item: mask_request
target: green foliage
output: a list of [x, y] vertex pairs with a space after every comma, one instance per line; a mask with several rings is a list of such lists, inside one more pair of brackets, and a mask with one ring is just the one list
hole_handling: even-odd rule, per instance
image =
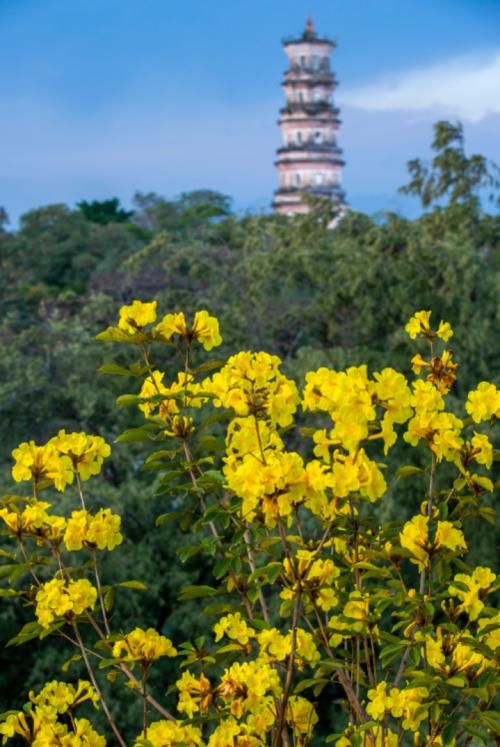
[[84, 200], [76, 204], [78, 208], [88, 221], [103, 225], [110, 223], [127, 223], [133, 215], [133, 211], [127, 211], [120, 206], [120, 202], [118, 198], [111, 198], [111, 199], [100, 201], [96, 200], [89, 202]]
[[[126, 372], [132, 361], [126, 350], [116, 350], [113, 370], [103, 371], [96, 386], [95, 371], [103, 362], [102, 346], [93, 341], [96, 334], [114, 321], [116, 306], [134, 299], [158, 298], [163, 309], [192, 311], [208, 307], [220, 320], [225, 333], [222, 356], [242, 347], [280, 354], [288, 374], [299, 380], [306, 370], [324, 365], [338, 368], [367, 362], [372, 370], [391, 364], [406, 369], [410, 347], [401, 326], [416, 308], [433, 308], [435, 316], [451, 321], [460, 342], [458, 396], [484, 379], [498, 381], [500, 358], [498, 331], [500, 324], [500, 216], [480, 211], [479, 201], [484, 189], [496, 190], [495, 170], [483, 156], [466, 156], [461, 127], [439, 122], [433, 146], [436, 154], [430, 166], [417, 159], [409, 164], [411, 182], [404, 190], [419, 197], [429, 213], [412, 222], [392, 214], [376, 220], [351, 210], [333, 231], [327, 228], [331, 215], [323, 203], [314, 206], [311, 214], [290, 219], [278, 216], [236, 217], [226, 196], [202, 189], [169, 201], [153, 193], [135, 195], [133, 216], [115, 200], [83, 202], [76, 211], [60, 204], [43, 207], [23, 215], [18, 231], [9, 231], [5, 211], [0, 212], [0, 439], [4, 461], [0, 482], [3, 488], [10, 482], [8, 452], [27, 437], [43, 441], [62, 428], [98, 433], [111, 442], [127, 428], [130, 436], [116, 445], [94, 497], [104, 490], [123, 515], [127, 533], [134, 541], [111, 556], [105, 571], [110, 584], [125, 578], [155, 579], [145, 592], [116, 589], [116, 603], [125, 623], [150, 625], [181, 641], [207, 631], [194, 598], [191, 615], [181, 612], [176, 598], [183, 586], [207, 586], [209, 562], [187, 552], [184, 566], [177, 563], [177, 550], [187, 542], [183, 534], [192, 518], [185, 514], [181, 528], [161, 515], [180, 513], [179, 497], [161, 482], [143, 455], [144, 444], [132, 437], [145, 435], [134, 408], [114, 408], [118, 391], [135, 391], [133, 375], [128, 389], [110, 373]], [[21, 678], [29, 689], [38, 687], [55, 668], [40, 646], [15, 662], [11, 648], [1, 653], [0, 701], [7, 706], [18, 704], [16, 682]], [[390, 487], [383, 518], [400, 518], [418, 493], [417, 474], [408, 479], [404, 472]], [[1, 639], [5, 642], [28, 620], [26, 613], [2, 599], [0, 614]], [[473, 561], [487, 564], [495, 551], [496, 532], [477, 522], [478, 551]], [[161, 364], [166, 371], [173, 362], [166, 350]], [[131, 709], [130, 724], [138, 719]]]

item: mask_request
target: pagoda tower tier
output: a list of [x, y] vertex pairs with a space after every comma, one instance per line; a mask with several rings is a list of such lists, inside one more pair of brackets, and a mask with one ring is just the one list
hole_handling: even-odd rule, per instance
[[330, 56], [336, 44], [330, 39], [317, 36], [312, 21], [309, 17], [304, 33], [298, 38], [287, 38], [283, 43], [289, 64], [282, 83], [286, 99], [285, 105], [281, 108], [278, 122], [282, 137], [282, 145], [277, 151], [276, 165], [279, 178], [279, 186], [274, 195], [273, 207], [276, 212], [287, 214], [306, 213], [309, 208], [304, 199], [304, 194], [326, 197], [340, 204], [345, 200], [341, 185], [342, 168], [344, 164], [342, 152], [337, 143], [337, 131], [340, 125], [339, 111], [334, 105], [333, 96], [337, 83], [330, 66]]

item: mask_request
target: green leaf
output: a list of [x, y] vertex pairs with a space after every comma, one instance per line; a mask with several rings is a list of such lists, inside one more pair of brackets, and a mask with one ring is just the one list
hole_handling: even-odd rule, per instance
[[0, 566], [0, 578], [7, 578], [12, 581], [16, 580], [30, 569], [30, 563], [14, 563], [16, 564], [11, 564]]
[[310, 679], [305, 679], [298, 683], [294, 690], [294, 694], [298, 694], [309, 688], [314, 687], [319, 684], [324, 683], [322, 684], [327, 684], [328, 680], [324, 678], [316, 679], [318, 678], [308, 678]]
[[407, 465], [401, 467], [397, 469], [395, 474], [398, 479], [404, 479], [413, 476], [417, 474], [421, 474], [425, 473], [425, 469], [411, 465]]
[[196, 374], [216, 370], [220, 368], [225, 365], [226, 361], [225, 359], [213, 359], [208, 361], [207, 361], [197, 367], [193, 370], [193, 374]]
[[447, 679], [446, 684], [450, 686], [455, 687], [462, 688], [466, 686], [467, 682], [466, 678], [464, 676], [456, 675]]
[[6, 647], [13, 645], [21, 645], [33, 639], [38, 637], [43, 630], [44, 630], [38, 622], [33, 621], [25, 624], [21, 629], [17, 635], [12, 638], [7, 642]]
[[381, 649], [379, 657], [383, 666], [387, 666], [388, 664], [400, 655], [407, 646], [406, 641], [401, 643], [395, 644], [387, 646]]
[[113, 363], [101, 365], [97, 370], [97, 373], [107, 374], [112, 375], [129, 376], [133, 375], [130, 370], [126, 368]]
[[115, 439], [115, 443], [124, 443], [129, 442], [148, 441], [152, 439], [149, 432], [143, 428], [133, 428], [125, 431], [121, 434]]
[[142, 591], [147, 590], [147, 586], [143, 582], [136, 580], [128, 580], [114, 585], [117, 586], [136, 590], [140, 590]]
[[184, 562], [195, 555], [202, 551], [200, 545], [194, 546], [185, 546], [178, 549], [177, 553], [182, 562]]
[[142, 399], [139, 395], [126, 394], [118, 396], [116, 403], [120, 408], [134, 406], [142, 403]]
[[215, 588], [208, 586], [202, 585], [197, 586], [189, 586], [183, 587], [178, 597], [181, 602], [186, 600], [214, 596], [218, 594], [218, 592]]
[[213, 571], [213, 575], [216, 580], [223, 578], [227, 573], [231, 564], [231, 557], [226, 557], [218, 560], [214, 567]]
[[265, 582], [270, 583], [274, 583], [278, 577], [282, 569], [282, 562], [271, 562], [257, 569], [249, 575], [249, 582], [259, 579]]

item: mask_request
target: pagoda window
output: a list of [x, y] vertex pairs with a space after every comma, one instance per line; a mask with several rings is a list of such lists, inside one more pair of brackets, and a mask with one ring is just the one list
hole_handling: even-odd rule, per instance
[[296, 140], [298, 145], [302, 144], [303, 140], [302, 132], [299, 129], [296, 134]]
[[298, 172], [297, 171], [294, 175], [294, 185], [296, 186], [300, 186], [301, 184], [301, 174]]
[[318, 55], [313, 55], [312, 60], [312, 66], [314, 70], [318, 70], [320, 66], [320, 59]]
[[314, 142], [318, 144], [323, 142], [323, 136], [321, 131], [315, 131], [314, 136]]
[[305, 68], [306, 66], [306, 59], [305, 55], [300, 55], [300, 64], [302, 68]]
[[314, 102], [319, 103], [322, 99], [322, 92], [319, 90], [314, 90], [313, 94], [313, 98]]
[[316, 172], [315, 175], [315, 184], [318, 186], [320, 186], [324, 184], [324, 176], [322, 172]]

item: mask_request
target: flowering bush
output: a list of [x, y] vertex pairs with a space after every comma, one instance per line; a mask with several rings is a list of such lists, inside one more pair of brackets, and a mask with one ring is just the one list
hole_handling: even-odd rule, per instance
[[[157, 320], [157, 304], [136, 301], [120, 310], [118, 326], [108, 328], [98, 338], [135, 347], [139, 360], [126, 369], [110, 363], [101, 371], [138, 378], [136, 393], [120, 396], [118, 405], [138, 407], [145, 419], [145, 426], [125, 432], [117, 441], [145, 441], [151, 448], [143, 464], [155, 473], [163, 494], [170, 491], [175, 510], [159, 517], [157, 523], [188, 516], [194, 528], [205, 532], [201, 543], [184, 548], [182, 559], [204, 552], [213, 559], [213, 586], [184, 587], [180, 600], [211, 598], [205, 614], [214, 615], [212, 640], [172, 641], [153, 628], [124, 631], [112, 616], [113, 589], [100, 578], [99, 553], [113, 551], [123, 540], [120, 517], [104, 507], [92, 514], [87, 507], [82, 483], [99, 472], [111, 449], [99, 436], [61, 432], [43, 445], [24, 443], [14, 450], [13, 480], [32, 484], [31, 497], [5, 496], [0, 517], [16, 546], [4, 556], [2, 596], [17, 598], [33, 609], [33, 617], [10, 643], [18, 645], [46, 636], [73, 649], [72, 661], [81, 660], [89, 680], [47, 683], [39, 693], [30, 692], [25, 709], [0, 716], [3, 743], [13, 739], [40, 747], [54, 745], [100, 747], [107, 743], [86, 718], [77, 717], [74, 710], [87, 700], [102, 709], [108, 721], [110, 743], [126, 744], [112, 706], [104, 696], [101, 678], [105, 674], [115, 687], [126, 685], [143, 701], [143, 721], [137, 725], [136, 747], [202, 746], [213, 747], [312, 746], [321, 726], [317, 706], [335, 699], [344, 705], [335, 732], [325, 739], [341, 747], [414, 745], [418, 747], [463, 747], [474, 740], [491, 745], [499, 736], [499, 716], [493, 705], [498, 683], [500, 615], [491, 602], [498, 583], [492, 569], [467, 565], [466, 520], [472, 516], [495, 521], [485, 498], [495, 488], [488, 473], [495, 456], [489, 432], [500, 414], [500, 391], [483, 381], [468, 396], [463, 413], [446, 411], [446, 397], [458, 376], [451, 352], [440, 347], [454, 335], [449, 323], [441, 321], [434, 332], [429, 311], [418, 311], [405, 327], [410, 337], [429, 346], [412, 358], [414, 381], [389, 367], [370, 376], [365, 365], [338, 372], [324, 368], [308, 373], [302, 393], [281, 371], [279, 358], [263, 352], [240, 352], [226, 360], [195, 364], [199, 345], [208, 352], [221, 343], [218, 321], [203, 310], [190, 321], [180, 311]], [[415, 480], [422, 486], [422, 501], [409, 521], [380, 524], [375, 504], [383, 499], [390, 478], [381, 459], [399, 439], [426, 456], [428, 466], [402, 465], [394, 477]], [[176, 694], [176, 713], [171, 713], [151, 691], [149, 672], [160, 657], [179, 657], [182, 674], [170, 686]], [[168, 344], [178, 351], [181, 370], [172, 377], [154, 365], [155, 350]], [[77, 504], [68, 516], [56, 513], [43, 495], [74, 488]], [[286, 446], [300, 435], [306, 440], [302, 454]], [[140, 590], [143, 582], [123, 580], [119, 585]], [[295, 423], [301, 411], [309, 424], [297, 430]]]

